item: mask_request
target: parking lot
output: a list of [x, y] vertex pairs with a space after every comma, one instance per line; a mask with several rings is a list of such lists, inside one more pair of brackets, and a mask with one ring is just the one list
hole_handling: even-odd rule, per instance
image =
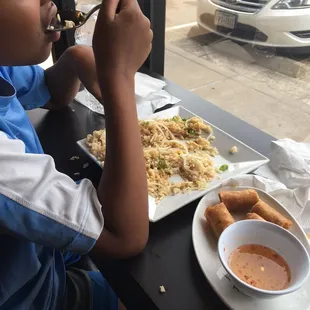
[[196, 0], [167, 0], [166, 35], [166, 63], [165, 74], [167, 78], [194, 92], [198, 95], [272, 135], [278, 138], [288, 137], [300, 141], [310, 141], [310, 68], [307, 55], [293, 59], [282, 55], [277, 55], [276, 51], [267, 58], [257, 53], [251, 44], [241, 45], [202, 30], [196, 24]]

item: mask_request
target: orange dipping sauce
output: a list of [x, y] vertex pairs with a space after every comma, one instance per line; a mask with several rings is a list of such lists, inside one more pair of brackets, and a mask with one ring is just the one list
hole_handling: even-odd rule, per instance
[[290, 269], [287, 263], [278, 253], [267, 247], [260, 245], [250, 244], [248, 245], [243, 245], [239, 247], [231, 253], [228, 262], [230, 268], [237, 277], [248, 284], [260, 289], [269, 290], [281, 290], [285, 289], [289, 286], [291, 279]]

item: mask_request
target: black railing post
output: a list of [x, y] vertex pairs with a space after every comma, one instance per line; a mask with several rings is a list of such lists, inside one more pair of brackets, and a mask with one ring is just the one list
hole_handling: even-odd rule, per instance
[[[60, 57], [67, 48], [75, 44], [75, 39], [74, 35], [75, 31], [73, 30], [62, 32], [60, 40], [55, 43], [54, 43], [52, 52], [54, 63]], [[75, 0], [54, 0], [54, 3], [57, 5], [58, 9], [67, 10], [75, 10]]]
[[154, 35], [153, 44], [153, 48], [149, 57], [143, 66], [152, 72], [164, 75], [165, 53], [165, 35], [166, 13], [166, 0], [138, 0], [141, 8], [144, 14], [149, 18], [151, 22]]

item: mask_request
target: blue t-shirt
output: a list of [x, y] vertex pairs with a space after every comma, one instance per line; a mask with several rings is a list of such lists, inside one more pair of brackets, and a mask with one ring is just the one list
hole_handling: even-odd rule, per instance
[[82, 254], [87, 252], [93, 247], [103, 228], [103, 219], [96, 191], [89, 180], [83, 180], [78, 186], [72, 179], [56, 170], [53, 159], [49, 156], [44, 154], [36, 133], [25, 111], [45, 105], [51, 98], [45, 83], [44, 72], [41, 68], [36, 66], [18, 67], [0, 67], [0, 225], [0, 246], [1, 250], [0, 269], [0, 309], [19, 310], [33, 309], [48, 310], [60, 309], [64, 299], [66, 281], [63, 251], [68, 251]]

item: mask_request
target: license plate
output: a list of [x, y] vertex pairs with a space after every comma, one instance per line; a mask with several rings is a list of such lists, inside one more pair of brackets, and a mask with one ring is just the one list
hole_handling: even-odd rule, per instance
[[234, 29], [236, 24], [237, 19], [237, 15], [221, 11], [217, 10], [215, 13], [215, 15], [214, 24], [218, 26], [222, 26], [227, 28]]

